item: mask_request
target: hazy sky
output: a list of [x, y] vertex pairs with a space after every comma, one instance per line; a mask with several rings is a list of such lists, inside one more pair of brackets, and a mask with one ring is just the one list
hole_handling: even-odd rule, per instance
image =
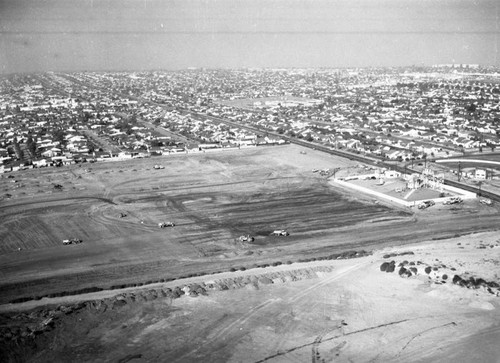
[[175, 0], [0, 0], [0, 73], [47, 70], [115, 70], [174, 69], [190, 67], [337, 67], [382, 66], [446, 63], [475, 63], [500, 66], [500, 12], [500, 0]]

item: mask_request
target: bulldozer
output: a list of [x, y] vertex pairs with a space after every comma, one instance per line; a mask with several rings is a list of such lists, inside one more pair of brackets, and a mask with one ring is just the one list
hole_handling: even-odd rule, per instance
[[289, 236], [289, 232], [288, 232], [285, 230], [276, 230], [272, 232], [271, 235], [278, 236]]
[[159, 228], [173, 227], [176, 225], [172, 222], [162, 222], [158, 224]]
[[254, 241], [254, 237], [252, 237], [249, 235], [244, 235], [240, 236], [238, 240], [240, 241], [238, 242], [252, 242]]

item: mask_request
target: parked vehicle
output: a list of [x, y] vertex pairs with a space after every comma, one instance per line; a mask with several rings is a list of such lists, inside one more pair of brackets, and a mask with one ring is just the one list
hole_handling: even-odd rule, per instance
[[443, 202], [443, 204], [448, 205], [454, 204], [458, 204], [463, 202], [462, 198], [458, 197], [452, 197], [447, 200]]
[[424, 201], [419, 204], [418, 207], [420, 209], [425, 209], [430, 207], [436, 204], [435, 203], [435, 202], [431, 200], [427, 200], [429, 201]]

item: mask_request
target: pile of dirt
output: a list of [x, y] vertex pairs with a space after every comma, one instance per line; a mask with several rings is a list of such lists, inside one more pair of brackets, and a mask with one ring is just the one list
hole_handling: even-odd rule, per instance
[[112, 297], [101, 299], [81, 302], [73, 305], [63, 305], [40, 308], [29, 312], [0, 314], [0, 345], [7, 347], [6, 351], [17, 351], [19, 347], [36, 345], [36, 341], [45, 333], [55, 329], [62, 319], [85, 308], [95, 314], [99, 314], [111, 310], [117, 310], [131, 304], [135, 304], [158, 299], [177, 299], [184, 295], [194, 297], [201, 295], [206, 295], [211, 291], [219, 291], [245, 288], [258, 289], [263, 285], [276, 284], [281, 284], [294, 281], [317, 278], [320, 274], [332, 272], [334, 266], [318, 266], [307, 268], [276, 272], [272, 272], [212, 280], [208, 280], [209, 276], [205, 282], [182, 284], [172, 288], [162, 288], [137, 290], [133, 292], [122, 293]]

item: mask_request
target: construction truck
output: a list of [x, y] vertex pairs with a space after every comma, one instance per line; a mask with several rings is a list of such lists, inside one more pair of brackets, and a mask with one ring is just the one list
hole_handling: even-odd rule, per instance
[[172, 222], [162, 222], [158, 224], [159, 228], [173, 227], [176, 225]]
[[285, 230], [276, 230], [272, 232], [271, 235], [278, 236], [289, 236], [289, 232], [288, 232]]
[[254, 241], [254, 237], [252, 237], [249, 235], [243, 235], [239, 237], [239, 242], [252, 242]]

